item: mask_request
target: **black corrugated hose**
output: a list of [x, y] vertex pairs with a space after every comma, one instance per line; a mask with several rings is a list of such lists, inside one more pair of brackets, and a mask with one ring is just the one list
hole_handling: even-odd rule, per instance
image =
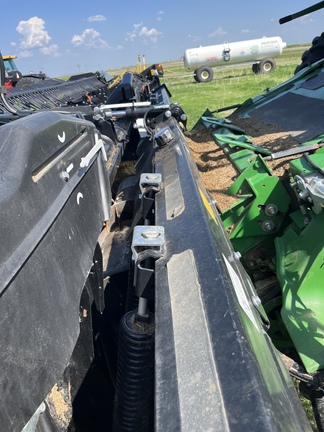
[[154, 387], [154, 317], [151, 313], [148, 322], [142, 322], [136, 318], [136, 311], [129, 311], [121, 320], [119, 332], [118, 365], [116, 388], [113, 427], [113, 432], [148, 432], [152, 430], [153, 421]]

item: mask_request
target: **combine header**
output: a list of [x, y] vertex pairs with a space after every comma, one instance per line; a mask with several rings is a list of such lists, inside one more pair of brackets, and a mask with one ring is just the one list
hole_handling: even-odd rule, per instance
[[[192, 132], [205, 129], [210, 135], [236, 170], [236, 179], [227, 191], [228, 195], [235, 197], [236, 202], [228, 208], [221, 211], [221, 220], [234, 249], [239, 254], [242, 265], [251, 279], [259, 300], [269, 320], [268, 334], [284, 360], [291, 375], [299, 381], [300, 390], [312, 403], [318, 430], [324, 431], [324, 388], [323, 384], [324, 356], [324, 297], [322, 291], [324, 249], [323, 225], [324, 221], [324, 128], [322, 120], [323, 105], [324, 47], [322, 35], [314, 39], [311, 48], [303, 54], [301, 65], [296, 68], [296, 73], [290, 80], [242, 104], [227, 118], [217, 118], [207, 109]], [[323, 2], [304, 11], [305, 14], [324, 6]], [[304, 14], [301, 12], [280, 20], [286, 22]], [[226, 107], [217, 111], [226, 111]]]
[[[1, 427], [5, 432], [180, 431], [311, 431], [290, 374], [303, 382], [303, 391], [312, 399], [319, 426], [322, 421], [323, 316], [320, 283], [323, 264], [321, 224], [322, 213], [322, 125], [309, 124], [306, 109], [300, 111], [307, 117], [298, 119], [301, 156], [289, 162], [289, 176], [276, 177], [267, 164], [283, 155], [255, 144], [236, 122], [248, 117], [271, 118], [270, 112], [280, 110], [280, 101], [320, 105], [322, 100], [309, 96], [321, 86], [322, 62], [300, 71], [291, 81], [241, 106], [230, 120], [221, 121], [208, 112], [199, 122], [210, 131], [240, 173], [231, 190], [240, 200], [231, 208], [222, 212], [203, 184], [186, 139], [186, 116], [180, 105], [173, 103], [167, 87], [159, 82], [160, 69], [154, 65], [137, 74], [128, 72], [117, 81], [97, 73], [73, 82], [7, 93], [1, 73], [0, 155], [1, 175], [0, 213], [1, 217], [0, 355]], [[292, 117], [286, 128], [294, 131]]]

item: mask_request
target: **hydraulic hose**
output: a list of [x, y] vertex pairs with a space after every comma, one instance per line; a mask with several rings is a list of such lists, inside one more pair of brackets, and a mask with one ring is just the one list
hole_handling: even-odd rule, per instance
[[324, 176], [324, 170], [322, 169], [311, 160], [308, 153], [306, 153], [303, 155], [307, 162], [315, 171]]

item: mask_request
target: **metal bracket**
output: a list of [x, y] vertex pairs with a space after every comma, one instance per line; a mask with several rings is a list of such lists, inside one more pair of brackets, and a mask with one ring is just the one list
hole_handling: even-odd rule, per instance
[[148, 214], [152, 207], [154, 203], [154, 193], [161, 191], [162, 175], [158, 173], [141, 173], [140, 180], [139, 184], [141, 193], [140, 194], [140, 207], [137, 208], [132, 224], [132, 230], [138, 224], [141, 218], [146, 219]]
[[85, 157], [81, 158], [80, 166], [81, 168], [86, 167], [89, 165], [93, 157], [101, 150], [103, 155], [104, 160], [107, 161], [107, 156], [103, 141], [96, 132], [95, 137], [95, 144], [87, 154]]
[[145, 219], [148, 214], [154, 203], [154, 194], [160, 191], [162, 179], [162, 175], [158, 173], [142, 173], [140, 179], [140, 184], [141, 196], [140, 194], [141, 202], [141, 216]]
[[158, 173], [142, 173], [140, 177], [140, 188], [142, 195], [146, 192], [148, 188], [153, 189], [157, 192], [160, 190], [161, 186], [162, 179], [162, 175]]
[[135, 263], [133, 284], [135, 288], [135, 292], [138, 297], [152, 298], [152, 290], [154, 279], [154, 268], [155, 260], [163, 256], [165, 243], [164, 227], [160, 226], [136, 226], [134, 229], [131, 248]]

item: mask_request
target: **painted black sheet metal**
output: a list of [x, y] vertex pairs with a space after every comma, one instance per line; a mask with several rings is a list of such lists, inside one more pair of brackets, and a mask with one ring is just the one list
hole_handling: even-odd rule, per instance
[[249, 112], [249, 116], [257, 118], [266, 124], [276, 125], [281, 127], [283, 131], [291, 132], [298, 142], [302, 143], [324, 133], [324, 100], [312, 98], [289, 92], [275, 99], [270, 100], [265, 104], [255, 108]]
[[[79, 335], [79, 314], [80, 296], [92, 264], [93, 255], [103, 222], [102, 201], [99, 185], [98, 158], [94, 158], [87, 167], [80, 168], [81, 157], [85, 157], [95, 143], [92, 124], [85, 121], [50, 112], [33, 115], [2, 127], [0, 131], [0, 158], [1, 170], [0, 193], [1, 240], [0, 283], [0, 363], [1, 367], [0, 384], [1, 399], [0, 412], [1, 431], [20, 431], [66, 368]], [[64, 172], [69, 174], [68, 178], [61, 177]]]
[[324, 86], [324, 73], [320, 73], [306, 80], [302, 83], [301, 88], [303, 88], [311, 90], [315, 90], [320, 88]]
[[156, 399], [156, 431], [186, 431], [199, 430], [232, 431], [292, 431], [311, 430], [290, 379], [274, 348], [265, 332], [262, 319], [252, 301], [255, 293], [245, 273], [224, 232], [215, 208], [203, 185], [182, 134], [171, 120], [169, 124], [176, 138], [155, 154], [155, 171], [162, 174], [162, 189], [156, 196], [156, 224], [165, 227], [166, 254], [156, 262]]

